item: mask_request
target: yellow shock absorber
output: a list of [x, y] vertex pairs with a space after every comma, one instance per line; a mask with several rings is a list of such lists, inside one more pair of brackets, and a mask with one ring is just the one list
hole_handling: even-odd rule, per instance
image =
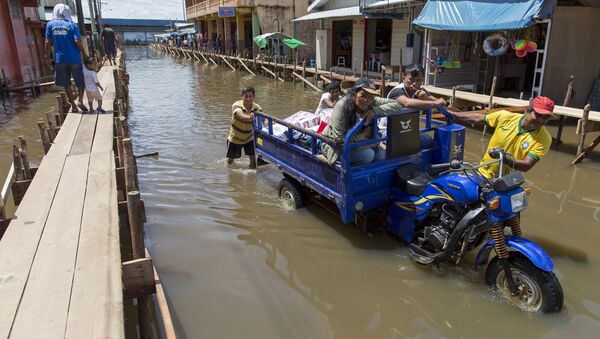
[[505, 241], [505, 237], [503, 231], [503, 225], [500, 223], [495, 223], [491, 228], [491, 234], [494, 241], [494, 246], [497, 254], [499, 258], [504, 259], [509, 257], [508, 249]]
[[516, 236], [522, 236], [522, 232], [520, 222], [520, 214], [517, 214], [516, 216], [510, 219], [505, 221], [504, 224], [505, 227], [510, 227], [511, 229], [511, 233]]

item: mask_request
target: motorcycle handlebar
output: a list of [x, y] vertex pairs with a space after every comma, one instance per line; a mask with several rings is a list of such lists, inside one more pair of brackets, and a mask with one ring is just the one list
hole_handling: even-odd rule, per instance
[[463, 162], [459, 160], [453, 159], [455, 160], [450, 160], [452, 161], [448, 163], [436, 164], [431, 165], [431, 168], [434, 169], [446, 168], [459, 169], [462, 167]]

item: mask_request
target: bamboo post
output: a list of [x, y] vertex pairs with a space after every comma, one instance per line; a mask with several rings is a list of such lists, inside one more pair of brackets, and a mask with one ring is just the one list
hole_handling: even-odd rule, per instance
[[60, 92], [60, 93], [62, 100], [63, 109], [61, 113], [60, 111], [62, 121], [65, 121], [68, 111], [66, 108], [68, 103], [70, 106], [70, 103], [67, 96], [65, 92]]
[[582, 161], [599, 143], [600, 145], [600, 136], [598, 136], [592, 143], [585, 148], [583, 152], [580, 153], [572, 163], [572, 165], [576, 164]]
[[239, 64], [245, 68], [249, 73], [255, 76], [255, 73], [250, 70], [240, 58], [238, 58]]
[[118, 163], [116, 167], [120, 167], [118, 168], [124, 167], [123, 150], [123, 146], [122, 141], [123, 137], [122, 132], [122, 125], [121, 120], [119, 117], [115, 117], [114, 120], [115, 128], [115, 132], [117, 140], [117, 149]]
[[382, 66], [381, 69], [381, 81], [380, 94], [382, 98], [385, 98], [385, 66]]
[[[2, 192], [0, 192], [0, 221], [6, 219], [6, 213], [5, 209], [4, 198], [2, 194]], [[0, 240], [2, 236], [2, 231], [0, 227]], [[0, 93], [1, 93], [3, 89], [1, 88], [2, 84], [0, 84]]]
[[453, 86], [452, 91], [452, 97], [451, 97], [449, 106], [454, 107], [456, 102], [456, 94], [457, 86]]
[[360, 78], [363, 78], [364, 74], [364, 67], [365, 69], [364, 64], [362, 61], [361, 64]]
[[132, 244], [133, 256], [134, 259], [140, 259], [145, 257], [144, 234], [143, 224], [140, 201], [140, 192], [135, 190], [127, 193], [127, 199], [128, 215], [130, 230]]
[[54, 140], [56, 137], [55, 123], [53, 121], [54, 119], [51, 112], [46, 112], [45, 115], [46, 115], [46, 119], [48, 123], [48, 130], [50, 135], [51, 141], [55, 141]]
[[[563, 106], [566, 107], [568, 106], [572, 97], [573, 85], [574, 81], [574, 77], [572, 74], [569, 79], [569, 81], [567, 89], [563, 103]], [[557, 132], [556, 139], [558, 143], [561, 143], [562, 131], [563, 131], [564, 123], [566, 116], [562, 115], [560, 115], [559, 119], [559, 123]]]
[[27, 68], [27, 71], [29, 76], [31, 88], [32, 95], [35, 97], [36, 96], [35, 87], [34, 79], [31, 72], [30, 68]]
[[61, 95], [58, 95], [55, 97], [57, 101], [57, 110], [59, 117], [61, 125], [62, 123], [62, 114], [64, 114], [64, 104], [63, 99]]
[[120, 77], [119, 70], [114, 68], [113, 73], [115, 88], [115, 99], [121, 99], [122, 97], [122, 95], [120, 85]]
[[42, 119], [39, 119], [37, 122], [38, 128], [40, 133], [40, 137], [41, 139], [44, 152], [44, 154], [47, 154], [50, 148], [51, 144], [48, 133], [47, 133], [45, 124], [44, 123]]
[[[296, 54], [296, 59], [294, 60], [293, 73], [294, 74], [296, 74], [297, 66], [297, 52]], [[292, 77], [293, 83], [295, 86], [296, 79], [293, 75]]]
[[[302, 75], [302, 79], [306, 80], [306, 59], [304, 59], [303, 62], [303, 68]], [[303, 82], [304, 87], [306, 88], [306, 82]]]
[[121, 129], [122, 137], [125, 138], [130, 138], [130, 136], [127, 119], [125, 117], [121, 117], [119, 118], [121, 121]]
[[577, 151], [578, 156], [583, 150], [587, 131], [589, 113], [591, 109], [590, 103], [586, 104], [583, 110], [582, 122], [581, 127], [581, 132], [579, 136], [579, 141]]
[[316, 91], [320, 93], [322, 93], [322, 90], [317, 87], [311, 83], [307, 80], [303, 78], [298, 74], [294, 73], [293, 75], [303, 82], [305, 84], [309, 86], [315, 90]]
[[132, 143], [130, 138], [124, 138], [122, 141], [123, 145], [124, 155], [125, 181], [126, 181], [126, 192], [136, 191], [137, 189], [135, 174], [135, 169], [134, 156], [132, 147]]
[[221, 57], [226, 64], [233, 70], [235, 71], [236, 69], [226, 60], [224, 56], [221, 56]]
[[28, 148], [27, 143], [24, 136], [20, 135], [18, 138], [20, 142], [21, 147], [20, 152], [20, 157], [22, 162], [25, 179], [32, 179], [30, 164], [28, 158]]
[[15, 181], [22, 181], [26, 179], [24, 172], [21, 155], [19, 150], [17, 146], [13, 145], [13, 162], [15, 178]]

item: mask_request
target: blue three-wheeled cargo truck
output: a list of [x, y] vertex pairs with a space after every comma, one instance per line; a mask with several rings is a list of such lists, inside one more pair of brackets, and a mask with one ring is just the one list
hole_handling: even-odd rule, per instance
[[[479, 247], [475, 267], [487, 264], [486, 281], [489, 286], [525, 311], [547, 313], [560, 311], [563, 303], [563, 295], [560, 283], [553, 272], [554, 263], [541, 247], [521, 235], [520, 213], [527, 207], [527, 198], [532, 188], [523, 187], [524, 179], [520, 172], [501, 173], [495, 178], [487, 178], [479, 173], [478, 168], [499, 161], [500, 169], [507, 154], [501, 149], [494, 150], [497, 159], [486, 164], [473, 164], [463, 161], [465, 138], [465, 127], [453, 123], [451, 116], [443, 107], [435, 109], [446, 117], [445, 121], [432, 120], [432, 110], [421, 111], [406, 109], [388, 116], [387, 133], [379, 132], [376, 121], [367, 126], [359, 119], [340, 143], [258, 111], [253, 122], [257, 157], [281, 169], [284, 177], [279, 185], [279, 195], [290, 208], [300, 208], [309, 199], [338, 212], [343, 223], [354, 223], [368, 232], [372, 223], [381, 224], [386, 231], [407, 243], [412, 261], [425, 265], [447, 262], [459, 263], [466, 252]], [[386, 159], [352, 167], [349, 155], [353, 148], [378, 147], [385, 148]], [[342, 151], [339, 160], [330, 165], [320, 152], [320, 143], [326, 143]], [[371, 139], [351, 144], [352, 137], [364, 128], [371, 128]], [[275, 125], [279, 130], [283, 124], [285, 131], [282, 136], [273, 133]], [[493, 248], [496, 255], [489, 259]]]

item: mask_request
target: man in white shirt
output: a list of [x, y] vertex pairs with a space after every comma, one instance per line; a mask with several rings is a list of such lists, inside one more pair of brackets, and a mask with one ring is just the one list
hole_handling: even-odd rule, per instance
[[[406, 66], [401, 83], [393, 88], [387, 95], [387, 99], [395, 99], [401, 106], [424, 110], [436, 106], [446, 106], [446, 101], [442, 98], [436, 98], [432, 96], [425, 90], [421, 88], [424, 72], [422, 66], [415, 64], [411, 64]], [[387, 131], [387, 118], [381, 118], [378, 122], [378, 126], [381, 133], [385, 135]]]
[[322, 119], [320, 120], [328, 123], [331, 118], [332, 110], [339, 98], [340, 94], [340, 83], [336, 81], [332, 81], [327, 88], [327, 92], [322, 94], [317, 110], [315, 111], [315, 115], [317, 115]]

